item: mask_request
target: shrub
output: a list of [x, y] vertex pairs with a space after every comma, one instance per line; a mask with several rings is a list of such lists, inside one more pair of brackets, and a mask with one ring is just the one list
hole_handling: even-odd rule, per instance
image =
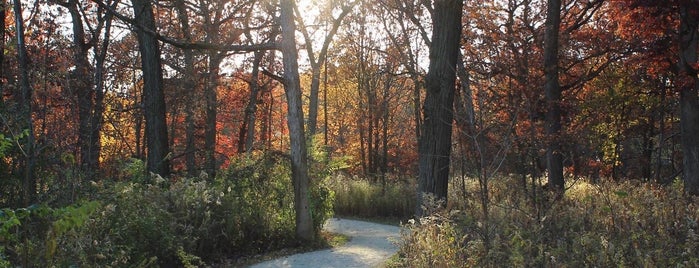
[[[198, 178], [189, 178], [167, 181], [156, 175], [145, 177], [141, 161], [132, 161], [123, 172], [126, 180], [132, 175], [135, 179], [119, 182], [92, 182], [91, 197], [99, 201], [82, 201], [75, 204], [55, 209], [44, 206], [32, 209], [4, 210], [0, 215], [0, 264], [18, 265], [25, 259], [30, 261], [29, 266], [87, 267], [156, 266], [170, 267], [177, 266], [195, 267], [227, 257], [250, 255], [297, 245], [294, 235], [293, 193], [288, 162], [281, 153], [270, 153], [247, 156], [234, 160], [232, 166], [218, 177], [209, 181]], [[313, 208], [317, 229], [330, 216], [333, 193], [324, 184], [323, 180], [314, 180], [311, 190]]]
[[565, 267], [697, 267], [699, 263], [699, 237], [696, 233], [699, 216], [696, 205], [697, 199], [683, 196], [681, 181], [667, 187], [631, 182], [594, 185], [579, 181], [569, 189], [563, 199], [553, 202], [542, 200], [545, 204], [532, 204], [522, 191], [509, 185], [517, 183], [509, 179], [492, 180], [491, 196], [489, 212], [485, 218], [478, 200], [453, 200], [461, 210], [443, 211], [406, 225], [402, 235], [400, 257], [397, 266], [412, 267], [428, 266], [443, 267], [475, 267], [510, 266], [517, 267], [540, 266]]
[[407, 219], [414, 215], [415, 205], [415, 187], [414, 183], [394, 179], [384, 185], [377, 183], [373, 183], [365, 179], [351, 178], [339, 175], [328, 182], [329, 186], [335, 193], [334, 211], [337, 215], [376, 218], [394, 218]]

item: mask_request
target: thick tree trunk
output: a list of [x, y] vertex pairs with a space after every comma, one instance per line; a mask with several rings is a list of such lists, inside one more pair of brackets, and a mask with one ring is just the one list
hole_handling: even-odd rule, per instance
[[453, 107], [456, 78], [456, 67], [460, 44], [462, 8], [464, 2], [460, 0], [435, 0], [434, 4], [432, 41], [430, 47], [430, 61], [429, 70], [426, 79], [426, 94], [423, 109], [424, 118], [421, 136], [419, 140], [419, 168], [418, 201], [417, 215], [423, 216], [422, 205], [427, 194], [431, 194], [439, 200], [447, 201], [447, 193], [450, 165]]
[[296, 236], [303, 241], [310, 241], [314, 240], [315, 233], [313, 229], [313, 225], [310, 207], [309, 174], [308, 176], [306, 142], [304, 128], [300, 81], [298, 71], [297, 54], [295, 36], [296, 29], [293, 10], [295, 4], [293, 0], [281, 0], [281, 8], [280, 17], [282, 32], [282, 38], [281, 47], [283, 58], [285, 89], [287, 97], [288, 109], [288, 125], [290, 136], [291, 152], [292, 175], [294, 186], [294, 194], [296, 218]]
[[143, 28], [151, 30], [155, 30], [155, 24], [151, 2], [146, 0], [132, 0], [136, 23], [139, 25], [136, 29], [137, 36], [141, 57], [144, 87], [143, 85], [143, 105], [146, 125], [147, 161], [147, 170], [154, 173], [164, 176], [168, 176], [170, 171], [169, 150], [166, 117], [166, 110], [163, 89], [163, 80], [160, 53], [160, 48], [157, 40], [154, 36], [147, 33]]
[[680, 117], [681, 139], [683, 151], [683, 177], [685, 185], [685, 192], [692, 195], [699, 195], [699, 138], [699, 99], [698, 95], [699, 91], [699, 78], [697, 74], [697, 51], [699, 39], [699, 31], [697, 15], [699, 14], [699, 8], [688, 3], [680, 7], [680, 51], [679, 67], [683, 81], [681, 82], [680, 97]]
[[545, 37], [544, 44], [544, 63], [545, 83], [544, 88], [547, 102], [546, 123], [546, 132], [548, 140], [546, 155], [548, 175], [548, 182], [551, 188], [557, 191], [564, 191], [563, 167], [560, 142], [561, 128], [561, 110], [560, 106], [561, 96], [561, 90], [559, 82], [558, 54], [559, 48], [559, 31], [561, 20], [560, 16], [561, 4], [561, 0], [548, 0]]

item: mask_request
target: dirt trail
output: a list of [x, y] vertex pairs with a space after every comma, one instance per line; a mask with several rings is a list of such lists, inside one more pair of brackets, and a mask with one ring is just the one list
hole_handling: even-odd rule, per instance
[[261, 263], [251, 266], [252, 268], [275, 267], [368, 267], [375, 267], [380, 266], [385, 263], [388, 258], [397, 252], [397, 247], [392, 243], [399, 238], [399, 227], [360, 221], [334, 218], [327, 221], [324, 227], [326, 231], [343, 234], [350, 237], [350, 241], [340, 247], [329, 249], [293, 255]]

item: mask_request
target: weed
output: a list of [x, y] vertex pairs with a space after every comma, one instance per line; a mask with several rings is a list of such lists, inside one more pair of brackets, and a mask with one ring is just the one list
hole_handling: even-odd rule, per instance
[[[581, 182], [572, 185], [563, 199], [554, 202], [545, 200], [538, 202], [548, 202], [546, 206], [532, 204], [523, 191], [509, 185], [517, 183], [512, 179], [503, 178], [491, 180], [491, 208], [487, 219], [482, 217], [480, 201], [454, 197], [450, 206], [458, 209], [438, 211], [428, 217], [413, 221], [404, 227], [399, 258], [393, 265], [400, 267], [525, 267], [533, 266], [568, 267], [696, 267], [699, 263], [699, 241], [696, 233], [699, 216], [695, 198], [684, 197], [680, 181], [668, 187], [633, 182], [592, 184]], [[470, 191], [477, 191], [476, 185], [470, 185]]]

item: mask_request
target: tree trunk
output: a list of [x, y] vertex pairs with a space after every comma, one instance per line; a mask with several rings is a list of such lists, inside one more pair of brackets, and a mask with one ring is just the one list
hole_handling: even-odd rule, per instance
[[[338, 17], [333, 19], [330, 31], [326, 33], [319, 55], [316, 57], [313, 47], [314, 40], [310, 38], [307, 30], [302, 23], [300, 30], [304, 37], [306, 44], [306, 48], [311, 68], [311, 86], [309, 98], [308, 127], [307, 132], [311, 136], [317, 133], [317, 122], [319, 102], [320, 77], [321, 69], [326, 61], [327, 53], [334, 36], [337, 32], [343, 19], [348, 15], [352, 8], [358, 1], [354, 1], [348, 6], [344, 6]], [[298, 15], [299, 14], [298, 9], [296, 9]]]
[[249, 101], [245, 110], [245, 115], [243, 123], [240, 130], [238, 150], [239, 153], [251, 152], [254, 144], [255, 136], [255, 131], [258, 97], [260, 89], [259, 80], [259, 67], [265, 51], [256, 51], [254, 57], [251, 75], [249, 83], [250, 93]]
[[658, 133], [658, 151], [655, 156], [656, 160], [656, 168], [654, 176], [655, 182], [659, 184], [663, 183], [662, 173], [663, 167], [663, 149], [665, 146], [665, 119], [666, 93], [666, 80], [667, 79], [663, 78], [659, 81], [663, 82], [660, 85], [661, 92], [660, 93], [660, 100], [659, 107], [660, 107], [658, 115], [659, 120]]
[[317, 132], [317, 124], [319, 96], [320, 78], [320, 63], [311, 64], [312, 68], [311, 73], [312, 74], [311, 85], [309, 99], [308, 128], [308, 134], [312, 136]]
[[651, 181], [652, 177], [652, 167], [653, 153], [655, 145], [653, 139], [655, 136], [655, 115], [648, 116], [648, 122], [645, 131], [642, 136], [642, 144], [643, 148], [641, 158], [641, 173], [643, 180], [647, 181]]
[[[6, 1], [1, 1], [0, 4], [0, 51], [5, 51], [5, 37], [6, 27], [5, 23], [6, 15]], [[1, 96], [4, 96], [4, 85], [3, 81], [5, 75], [4, 72], [4, 53], [0, 53], [0, 104], [0, 109], [4, 109], [4, 97]]]
[[329, 151], [328, 130], [329, 125], [328, 112], [328, 76], [327, 57], [324, 63], [324, 75], [323, 79], [324, 79], [323, 103], [324, 125], [323, 132], [325, 149]]
[[23, 128], [29, 131], [24, 148], [24, 162], [23, 197], [24, 206], [27, 206], [35, 201], [36, 191], [36, 179], [34, 173], [34, 165], [36, 161], [34, 138], [34, 126], [32, 118], [32, 96], [33, 92], [29, 80], [29, 69], [28, 65], [29, 61], [25, 41], [24, 25], [23, 24], [21, 0], [14, 0], [15, 25], [17, 42], [18, 62], [20, 70], [20, 79], [21, 99], [19, 103], [20, 111], [20, 115], [24, 121]]
[[132, 0], [136, 23], [139, 25], [136, 29], [137, 36], [141, 57], [144, 87], [143, 85], [143, 106], [146, 126], [147, 160], [147, 170], [154, 173], [164, 176], [168, 176], [170, 171], [169, 150], [166, 117], [166, 110], [163, 89], [163, 79], [159, 45], [157, 40], [154, 36], [147, 33], [143, 28], [155, 31], [155, 24], [151, 2], [146, 0]]
[[388, 138], [389, 130], [388, 132], [390, 116], [389, 111], [389, 104], [390, 90], [393, 85], [393, 79], [391, 75], [388, 75], [387, 80], [384, 85], [382, 97], [382, 114], [381, 137], [382, 135], [381, 144], [382, 148], [380, 166], [379, 170], [381, 175], [382, 180], [382, 184], [385, 185], [385, 177], [388, 170]]
[[561, 4], [561, 0], [548, 0], [545, 37], [544, 44], [544, 63], [545, 83], [544, 88], [547, 102], [546, 123], [546, 132], [548, 141], [546, 154], [547, 160], [547, 168], [549, 175], [548, 181], [550, 188], [560, 192], [564, 191], [563, 165], [562, 160], [560, 140], [561, 132], [561, 110], [560, 106], [561, 96], [561, 90], [559, 82], [558, 52], [559, 50], [559, 31], [561, 20], [560, 16]]
[[99, 164], [98, 160], [101, 153], [101, 139], [100, 134], [103, 125], [104, 103], [105, 90], [104, 87], [104, 67], [108, 51], [108, 47], [110, 43], [111, 29], [113, 14], [106, 12], [103, 18], [104, 28], [104, 33], [102, 42], [100, 46], [95, 45], [94, 49], [95, 59], [94, 82], [93, 84], [95, 97], [90, 126], [92, 126], [90, 138], [91, 146], [92, 150], [90, 150], [91, 158], [96, 160], [97, 165], [96, 168], [99, 168]]
[[367, 139], [367, 149], [368, 169], [369, 175], [375, 182], [376, 168], [375, 159], [376, 155], [375, 138], [376, 130], [375, 126], [376, 110], [376, 93], [375, 89], [370, 81], [372, 78], [367, 72], [364, 75], [364, 89], [366, 93], [367, 101], [367, 108], [366, 112], [367, 116], [366, 123], [367, 121], [367, 131], [366, 135]]
[[[267, 148], [271, 148], [272, 124], [272, 119], [274, 104], [274, 98], [272, 92], [272, 88], [275, 86], [265, 86], [262, 91], [261, 96], [264, 104], [263, 109], [261, 123], [260, 140], [263, 147]], [[275, 51], [270, 51], [269, 60], [268, 71], [273, 72], [275, 71]]]
[[[134, 112], [135, 122], [134, 128], [135, 138], [135, 158], [142, 160], [144, 159], [145, 151], [144, 147], [145, 139], [145, 135], [143, 135], [143, 120], [144, 122], [143, 113], [143, 109], [139, 109]], [[142, 92], [140, 94], [135, 92], [134, 96], [133, 103], [143, 104], [143, 96]], [[137, 81], [134, 73], [132, 80], [132, 84], [136, 85]]]
[[364, 98], [365, 92], [365, 87], [366, 83], [364, 83], [366, 70], [365, 63], [366, 58], [365, 51], [365, 42], [364, 38], [365, 34], [365, 26], [364, 21], [361, 21], [359, 37], [359, 52], [357, 56], [358, 61], [357, 86], [358, 101], [359, 115], [360, 119], [356, 122], [359, 134], [360, 156], [362, 171], [365, 175], [369, 173], [369, 168], [367, 158], [367, 149], [365, 143], [367, 134], [366, 133], [365, 123], [369, 120], [367, 120], [368, 115], [366, 114], [367, 106]]
[[288, 106], [288, 125], [290, 136], [291, 153], [292, 175], [294, 186], [294, 194], [296, 218], [296, 234], [297, 238], [305, 242], [314, 240], [315, 232], [314, 234], [310, 203], [309, 179], [307, 163], [306, 138], [305, 140], [300, 81], [298, 71], [298, 57], [296, 47], [295, 35], [296, 29], [293, 10], [295, 4], [293, 0], [281, 0], [280, 23], [281, 21], [282, 35], [281, 47], [283, 58], [285, 88]]
[[[207, 56], [208, 58], [208, 71], [205, 77], [204, 91], [205, 107], [204, 153], [205, 157], [205, 170], [209, 178], [214, 179], [216, 175], [218, 164], [216, 160], [217, 118], [217, 107], [218, 103], [217, 96], [217, 91], [219, 75], [219, 68], [224, 56], [223, 52], [215, 51], [209, 51]], [[206, 33], [205, 42], [215, 44], [219, 42], [220, 24], [211, 19], [216, 18], [219, 11], [215, 11], [212, 16], [210, 8], [207, 4], [207, 1], [199, 1], [199, 9], [204, 20], [204, 28]]]
[[421, 96], [421, 85], [419, 76], [417, 74], [413, 74], [412, 77], [413, 85], [412, 100], [414, 112], [413, 117], [414, 115], [415, 127], [415, 137], [418, 141], [421, 134], [422, 128], [422, 115], [420, 110]]
[[[185, 136], [185, 159], [188, 175], [193, 177], [197, 175], [196, 172], [197, 168], [196, 161], [195, 132], [196, 128], [194, 115], [195, 111], [195, 107], [194, 102], [196, 98], [196, 88], [193, 51], [190, 49], [183, 49], [184, 56], [185, 72], [183, 75], [184, 79], [183, 86], [189, 97], [185, 99], [185, 123], [186, 127]], [[189, 18], [184, 0], [175, 0], [174, 2], [177, 12], [178, 18], [185, 41], [190, 42], [193, 40], [189, 23]]]
[[205, 130], [205, 139], [206, 171], [210, 178], [215, 178], [218, 166], [216, 159], [216, 151], [215, 153], [217, 134], [217, 106], [218, 102], [217, 97], [217, 91], [219, 72], [219, 67], [223, 59], [222, 55], [217, 52], [209, 54], [209, 71], [205, 88], [206, 115]]
[[97, 169], [98, 162], [92, 151], [94, 150], [92, 119], [94, 115], [94, 100], [95, 94], [91, 79], [92, 75], [89, 69], [89, 65], [88, 55], [89, 45], [86, 41], [82, 17], [80, 13], [77, 0], [71, 0], [61, 5], [67, 8], [71, 16], [72, 21], [73, 41], [73, 59], [75, 67], [71, 74], [72, 76], [70, 80], [72, 89], [78, 106], [78, 145], [79, 149], [81, 170], [90, 178]]
[[697, 74], [697, 51], [699, 39], [698, 22], [697, 15], [699, 12], [699, 8], [688, 3], [680, 7], [680, 49], [679, 70], [682, 77], [680, 93], [680, 108], [681, 112], [680, 117], [681, 139], [683, 151], [683, 177], [685, 185], [685, 192], [691, 195], [699, 195], [699, 138], [699, 99], [698, 95], [699, 91], [699, 78]]
[[456, 66], [460, 45], [461, 23], [463, 0], [435, 0], [432, 22], [433, 26], [432, 41], [430, 47], [430, 61], [429, 70], [426, 79], [426, 94], [423, 108], [424, 118], [421, 136], [419, 140], [419, 165], [418, 206], [416, 212], [419, 217], [425, 213], [421, 206], [425, 200], [426, 194], [430, 194], [439, 200], [443, 200], [446, 205], [450, 162], [454, 96], [456, 79]]

